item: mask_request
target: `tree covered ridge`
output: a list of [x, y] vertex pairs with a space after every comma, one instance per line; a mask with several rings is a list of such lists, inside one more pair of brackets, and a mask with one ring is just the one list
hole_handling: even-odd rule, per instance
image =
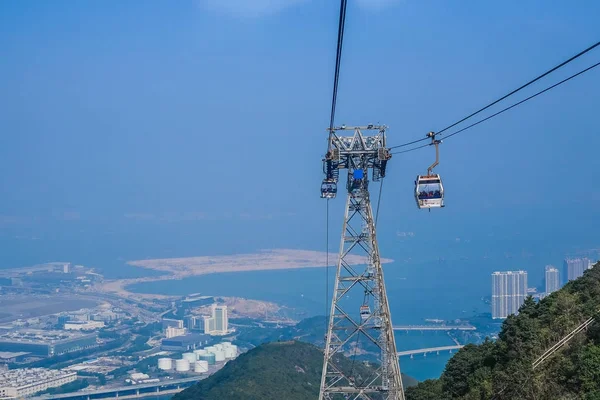
[[[295, 341], [265, 343], [241, 355], [236, 359], [229, 362], [219, 371], [173, 397], [173, 400], [301, 400], [318, 398], [320, 386], [323, 361], [323, 351], [311, 344]], [[340, 355], [338, 359], [343, 369], [347, 371], [353, 371], [352, 375], [360, 381], [365, 380], [372, 376], [373, 369], [359, 360], [353, 361]], [[403, 376], [404, 386], [417, 384], [414, 379]]]
[[[537, 303], [530, 297], [526, 299], [517, 316], [509, 316], [504, 322], [497, 341], [486, 340], [482, 345], [468, 344], [449, 360], [440, 379], [426, 381], [406, 390], [406, 400], [428, 400], [461, 399], [466, 400], [569, 399], [600, 400], [600, 267], [598, 262], [593, 269], [585, 271], [584, 276], [568, 283], [561, 289]], [[548, 349], [590, 317], [595, 317], [595, 321], [584, 331], [575, 336], [549, 359], [534, 370], [531, 364]]]

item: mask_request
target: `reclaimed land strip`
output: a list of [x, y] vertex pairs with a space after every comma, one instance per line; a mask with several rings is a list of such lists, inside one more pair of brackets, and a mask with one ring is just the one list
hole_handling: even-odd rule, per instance
[[[326, 253], [317, 251], [285, 249], [273, 249], [271, 250], [263, 250], [257, 253], [220, 256], [205, 256], [177, 258], [137, 260], [126, 263], [133, 266], [164, 272], [164, 275], [151, 277], [106, 281], [96, 289], [102, 292], [112, 293], [127, 297], [132, 296], [150, 298], [160, 298], [173, 297], [160, 295], [133, 293], [129, 292], [126, 287], [137, 283], [170, 280], [177, 280], [189, 277], [217, 273], [240, 272], [248, 271], [293, 269], [304, 268], [321, 268], [326, 266]], [[351, 265], [357, 265], [366, 264], [366, 256], [349, 255], [344, 259]], [[330, 265], [335, 266], [338, 254], [330, 253], [329, 257]], [[381, 263], [389, 263], [394, 260], [381, 258]]]

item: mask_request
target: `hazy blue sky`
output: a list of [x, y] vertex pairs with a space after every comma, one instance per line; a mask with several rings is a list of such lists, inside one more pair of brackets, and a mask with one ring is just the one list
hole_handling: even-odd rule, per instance
[[[319, 248], [323, 237], [324, 202], [319, 197], [321, 158], [325, 150], [337, 29], [338, 1], [300, 0], [184, 0], [180, 1], [2, 1], [0, 9], [0, 235], [12, 238], [18, 231], [34, 237], [38, 229], [58, 229], [86, 223], [87, 229], [109, 231], [148, 221], [148, 229], [173, 231], [178, 224], [206, 225], [208, 242], [251, 241], [256, 247], [282, 246]], [[400, 144], [444, 127], [600, 39], [599, 1], [483, 1], [349, 0], [338, 104], [337, 124], [386, 123], [389, 127], [389, 144]], [[481, 126], [448, 140], [442, 146], [439, 170], [446, 187], [446, 208], [431, 213], [417, 210], [412, 196], [414, 176], [424, 172], [433, 159], [433, 148], [393, 157], [385, 183], [380, 236], [390, 249], [405, 232], [415, 232], [409, 239], [425, 245], [458, 237], [517, 233], [558, 240], [559, 235], [594, 236], [590, 229], [600, 223], [599, 149], [600, 68]], [[518, 96], [515, 101], [600, 60], [598, 49]], [[331, 202], [332, 239], [336, 246], [344, 198]]]

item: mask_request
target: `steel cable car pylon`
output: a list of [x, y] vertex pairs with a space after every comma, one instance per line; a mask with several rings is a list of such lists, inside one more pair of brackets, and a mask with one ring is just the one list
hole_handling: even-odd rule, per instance
[[428, 208], [431, 212], [431, 208], [437, 208], [444, 207], [444, 190], [441, 178], [439, 174], [434, 174], [433, 170], [439, 163], [439, 145], [441, 141], [436, 139], [436, 135], [434, 132], [430, 132], [426, 135], [432, 139], [430, 145], [435, 146], [436, 155], [436, 159], [434, 163], [428, 167], [426, 176], [418, 175], [415, 181], [415, 199], [419, 209]]
[[[392, 157], [386, 145], [385, 126], [368, 125], [364, 127], [344, 127], [330, 129], [328, 154], [324, 161], [326, 174], [335, 168], [336, 172], [347, 169], [347, 199], [334, 287], [327, 331], [319, 400], [332, 400], [343, 396], [347, 399], [370, 399], [405, 400], [393, 329], [376, 234], [376, 229], [368, 189], [369, 178], [368, 174], [371, 170], [373, 182], [385, 177], [387, 162]], [[340, 356], [346, 353], [366, 344], [370, 350], [377, 353], [379, 365], [372, 371], [355, 367], [354, 362], [350, 368]], [[348, 256], [364, 256], [365, 266], [356, 266], [346, 261]], [[353, 132], [351, 136], [338, 135], [347, 131]], [[362, 131], [377, 131], [371, 135], [365, 135]], [[325, 178], [331, 178], [333, 173]]]

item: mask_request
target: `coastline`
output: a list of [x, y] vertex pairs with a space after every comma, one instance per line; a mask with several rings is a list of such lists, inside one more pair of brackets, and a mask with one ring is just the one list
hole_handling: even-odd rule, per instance
[[[205, 256], [140, 260], [128, 261], [127, 265], [163, 272], [164, 274], [158, 276], [139, 278], [121, 279], [106, 281], [94, 287], [95, 291], [126, 297], [132, 297], [148, 299], [168, 299], [178, 296], [173, 296], [157, 294], [133, 293], [128, 290], [128, 286], [140, 283], [173, 280], [180, 280], [191, 277], [219, 273], [310, 268], [323, 268], [327, 266], [325, 252], [306, 250], [278, 249], [269, 249], [254, 253], [223, 256]], [[364, 256], [348, 255], [345, 260], [351, 265], [358, 265], [365, 264], [366, 260]], [[329, 253], [330, 266], [334, 264], [338, 257], [337, 253]], [[382, 258], [381, 263], [392, 263], [392, 259]]]

